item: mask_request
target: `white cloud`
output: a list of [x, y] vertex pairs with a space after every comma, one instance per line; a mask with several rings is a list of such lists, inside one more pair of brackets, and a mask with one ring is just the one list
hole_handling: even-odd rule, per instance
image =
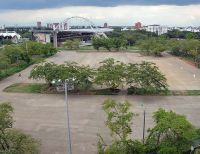
[[144, 25], [153, 24], [157, 24], [173, 26], [173, 25], [178, 26], [186, 26], [191, 25], [196, 26], [200, 26], [200, 10], [199, 12], [200, 5], [177, 6], [169, 5], [163, 5], [159, 6], [127, 6], [105, 7], [82, 6], [76, 7], [67, 7], [50, 9], [32, 10], [9, 10], [0, 12], [0, 24], [13, 25], [17, 24], [20, 25], [32, 25], [36, 23], [36, 21], [42, 21], [43, 24], [49, 22], [60, 22], [69, 17], [74, 16], [80, 16], [88, 18], [98, 25], [102, 25], [104, 22], [108, 22], [110, 26], [111, 25], [133, 25], [134, 22], [141, 21]]

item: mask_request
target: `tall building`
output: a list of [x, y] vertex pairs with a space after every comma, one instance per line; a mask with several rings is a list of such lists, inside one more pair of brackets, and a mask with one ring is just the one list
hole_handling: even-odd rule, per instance
[[49, 28], [53, 29], [53, 24], [51, 23], [47, 23], [47, 28]]
[[37, 24], [37, 28], [41, 28], [42, 26], [42, 25], [41, 21], [38, 21]]
[[141, 22], [137, 22], [137, 24], [136, 22], [134, 27], [136, 30], [140, 30], [142, 27], [142, 26]]
[[108, 28], [108, 23], [104, 23], [104, 28]]

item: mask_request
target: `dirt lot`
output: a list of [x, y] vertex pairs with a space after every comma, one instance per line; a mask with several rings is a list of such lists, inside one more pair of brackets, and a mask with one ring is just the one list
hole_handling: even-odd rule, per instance
[[75, 61], [80, 64], [89, 65], [95, 67], [97, 67], [99, 62], [107, 58], [111, 58], [111, 57], [117, 60], [121, 61], [125, 63], [134, 63], [144, 61], [150, 61], [156, 63], [157, 65], [160, 69], [166, 76], [170, 89], [175, 90], [199, 90], [200, 88], [200, 69], [198, 69], [191, 65], [177, 58], [170, 55], [166, 54], [162, 57], [155, 57], [143, 56], [137, 53], [121, 52], [116, 52], [118, 53], [112, 52], [90, 52], [86, 53], [74, 52], [64, 51], [66, 52], [61, 52], [47, 60], [60, 64], [66, 61]]

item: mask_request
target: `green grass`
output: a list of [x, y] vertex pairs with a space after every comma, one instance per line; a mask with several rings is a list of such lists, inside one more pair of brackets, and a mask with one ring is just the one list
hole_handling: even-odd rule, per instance
[[[11, 85], [4, 89], [4, 92], [23, 93], [57, 93], [55, 89], [48, 89], [48, 86], [46, 84], [38, 83], [19, 83]], [[173, 90], [166, 93], [156, 94], [154, 95], [158, 96], [200, 96], [200, 90]], [[108, 89], [103, 89], [97, 90], [93, 89], [85, 92], [83, 90], [80, 94], [100, 95], [117, 95], [117, 93], [114, 93], [112, 92]], [[145, 93], [144, 95], [146, 95]]]
[[83, 46], [78, 49], [79, 50], [96, 50], [92, 47], [94, 46]]
[[47, 85], [45, 84], [36, 84], [16, 83], [18, 84], [14, 84], [4, 89], [4, 92], [20, 93], [40, 93], [44, 92], [47, 87]]

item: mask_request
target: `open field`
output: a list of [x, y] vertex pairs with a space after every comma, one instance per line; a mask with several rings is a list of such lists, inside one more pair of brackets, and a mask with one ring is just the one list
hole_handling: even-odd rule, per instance
[[[139, 139], [142, 137], [142, 115], [143, 109], [141, 105], [143, 102], [147, 113], [146, 128], [153, 127], [153, 122], [151, 116], [154, 111], [161, 107], [174, 110], [178, 113], [186, 115], [187, 117], [195, 126], [200, 127], [200, 116], [199, 112], [200, 108], [200, 96], [86, 96], [74, 96], [69, 96], [71, 126], [72, 130], [73, 154], [96, 154], [97, 133], [101, 133], [107, 143], [110, 139], [108, 129], [104, 126], [105, 116], [101, 108], [102, 102], [107, 98], [112, 98], [119, 101], [128, 100], [134, 106], [130, 109], [140, 115], [134, 118], [133, 132], [134, 130], [133, 136]], [[36, 81], [28, 79], [28, 76], [33, 66], [30, 67], [21, 72], [22, 77], [18, 77], [18, 73], [1, 81], [0, 82], [0, 102], [11, 102], [15, 109], [15, 127], [23, 130], [31, 134], [35, 137], [41, 139], [42, 143], [42, 154], [62, 154], [66, 153], [66, 118], [65, 111], [64, 96], [59, 94], [36, 94], [14, 93], [7, 93], [3, 92], [3, 89], [14, 83], [35, 83]], [[99, 62], [106, 58], [112, 57], [116, 59], [127, 63], [130, 62], [139, 62], [143, 60], [151, 61], [155, 62], [166, 76], [171, 89], [178, 90], [200, 90], [200, 70], [176, 58], [166, 54], [164, 57], [157, 58], [153, 57], [145, 57], [135, 53], [115, 53], [103, 52], [99, 53], [95, 52], [89, 53], [81, 53], [71, 52], [61, 52], [50, 58], [46, 61], [52, 61], [60, 64], [66, 61], [75, 61], [81, 64], [86, 64], [91, 65], [94, 67], [98, 66], [98, 62]]]

